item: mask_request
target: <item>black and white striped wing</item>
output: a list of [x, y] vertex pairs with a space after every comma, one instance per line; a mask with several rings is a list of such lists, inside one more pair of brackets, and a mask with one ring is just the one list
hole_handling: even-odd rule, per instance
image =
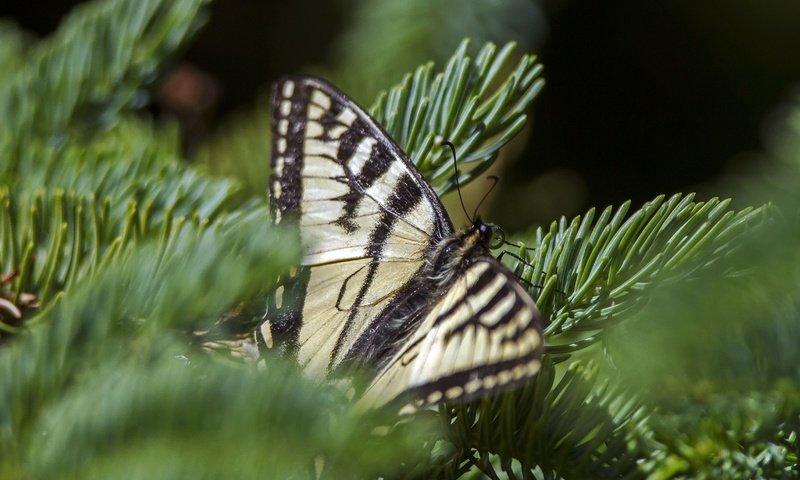
[[382, 313], [398, 291], [418, 275], [431, 245], [452, 234], [453, 228], [435, 193], [397, 145], [362, 109], [329, 83], [313, 77], [298, 76], [285, 78], [275, 84], [272, 98], [273, 114], [272, 175], [270, 181], [270, 203], [275, 223], [296, 222], [299, 226], [304, 251], [302, 279], [286, 285], [285, 298], [270, 309], [271, 322], [261, 329], [268, 344], [272, 335], [281, 335], [306, 371], [316, 374], [328, 375], [347, 358], [359, 357], [353, 350], [363, 333], [382, 321]]
[[517, 385], [533, 377], [540, 370], [543, 348], [542, 321], [536, 305], [514, 276], [495, 259], [487, 255], [469, 264], [427, 314], [416, 331], [382, 369], [369, 386], [359, 402], [361, 407], [379, 406], [397, 399], [405, 399], [409, 406], [417, 408], [442, 401], [464, 400]]

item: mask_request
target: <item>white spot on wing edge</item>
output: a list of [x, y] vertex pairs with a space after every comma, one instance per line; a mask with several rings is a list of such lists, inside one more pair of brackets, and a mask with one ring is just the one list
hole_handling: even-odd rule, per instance
[[445, 396], [449, 399], [455, 399], [463, 395], [463, 388], [460, 386], [455, 386], [448, 388], [446, 392], [445, 391]]
[[343, 125], [336, 125], [331, 128], [330, 128], [328, 132], [328, 136], [333, 139], [337, 139], [341, 137], [341, 136], [347, 129], [347, 127]]
[[285, 100], [281, 102], [280, 107], [280, 114], [285, 117], [289, 115], [291, 112], [291, 102], [287, 100]]
[[280, 156], [276, 158], [275, 163], [274, 172], [275, 170], [275, 175], [279, 177], [282, 176], [283, 172], [284, 164], [284, 157]]
[[286, 135], [288, 132], [288, 120], [286, 119], [281, 119], [278, 124], [278, 132], [282, 135]]
[[283, 84], [282, 89], [282, 93], [284, 97], [290, 97], [293, 95], [295, 86], [293, 81], [287, 81]]
[[282, 193], [280, 181], [276, 179], [273, 183], [273, 195], [275, 199], [279, 199]]
[[479, 379], [473, 379], [465, 384], [464, 389], [467, 394], [471, 394], [476, 392], [482, 388], [483, 382]]
[[263, 321], [260, 326], [260, 332], [267, 348], [273, 348], [273, 340], [270, 322], [268, 321]]
[[541, 365], [541, 361], [537, 359], [535, 359], [528, 362], [527, 367], [528, 372], [526, 373], [530, 376], [532, 376], [537, 373], [540, 369]]
[[281, 154], [285, 152], [287, 147], [287, 142], [285, 138], [279, 138], [277, 142], [277, 147], [278, 153], [282, 153]]
[[282, 285], [276, 289], [275, 294], [275, 299], [276, 305], [278, 308], [282, 308], [283, 302], [284, 286]]

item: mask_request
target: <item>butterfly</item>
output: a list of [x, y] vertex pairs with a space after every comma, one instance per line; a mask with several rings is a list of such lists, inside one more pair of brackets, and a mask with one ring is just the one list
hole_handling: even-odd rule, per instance
[[457, 232], [435, 192], [403, 151], [379, 125], [350, 98], [327, 81], [309, 76], [286, 76], [274, 84], [272, 95], [272, 172], [269, 182], [270, 208], [274, 223], [298, 226], [303, 250], [301, 266], [286, 277], [269, 302], [266, 320], [258, 327], [259, 342], [295, 359], [306, 373], [331, 380], [357, 370], [371, 379], [360, 390], [358, 404], [371, 409], [398, 402], [415, 409], [434, 404], [471, 399], [524, 383], [539, 372], [543, 350], [542, 319], [535, 303], [514, 275], [488, 252], [496, 229], [476, 218], [471, 226]]

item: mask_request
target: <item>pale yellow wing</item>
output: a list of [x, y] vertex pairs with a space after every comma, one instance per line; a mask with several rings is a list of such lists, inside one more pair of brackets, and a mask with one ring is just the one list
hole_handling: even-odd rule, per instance
[[542, 321], [535, 303], [510, 272], [497, 261], [487, 256], [469, 264], [452, 284], [422, 321], [421, 325], [389, 362], [385, 365], [365, 391], [359, 403], [360, 408], [376, 407], [401, 399], [413, 408], [443, 401], [462, 400], [519, 384], [534, 376], [539, 370], [543, 348]]
[[304, 253], [302, 263], [307, 269], [285, 285], [282, 298], [270, 305], [269, 335], [285, 346], [309, 372], [322, 375], [330, 373], [347, 357], [357, 356], [353, 349], [360, 337], [378, 321], [391, 298], [418, 274], [432, 245], [453, 232], [452, 225], [434, 192], [402, 151], [364, 111], [337, 89], [324, 81], [313, 77], [297, 76], [281, 79], [273, 89], [273, 122], [272, 175], [270, 181], [270, 205], [275, 222], [298, 224]]

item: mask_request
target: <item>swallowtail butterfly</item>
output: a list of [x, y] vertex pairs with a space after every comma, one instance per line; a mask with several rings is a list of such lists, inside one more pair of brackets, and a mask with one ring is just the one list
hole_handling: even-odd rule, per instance
[[269, 303], [267, 317], [256, 332], [263, 344], [292, 356], [310, 374], [332, 379], [356, 368], [369, 373], [372, 380], [359, 391], [361, 405], [376, 407], [399, 401], [414, 408], [446, 401], [465, 400], [520, 384], [538, 373], [543, 349], [542, 320], [534, 302], [512, 273], [488, 253], [493, 228], [477, 219], [472, 226], [457, 232], [431, 187], [400, 148], [372, 118], [343, 93], [324, 80], [308, 76], [288, 76], [275, 83], [272, 96], [272, 172], [269, 185], [270, 208], [275, 223], [298, 225], [304, 253], [300, 268], [285, 280]]

